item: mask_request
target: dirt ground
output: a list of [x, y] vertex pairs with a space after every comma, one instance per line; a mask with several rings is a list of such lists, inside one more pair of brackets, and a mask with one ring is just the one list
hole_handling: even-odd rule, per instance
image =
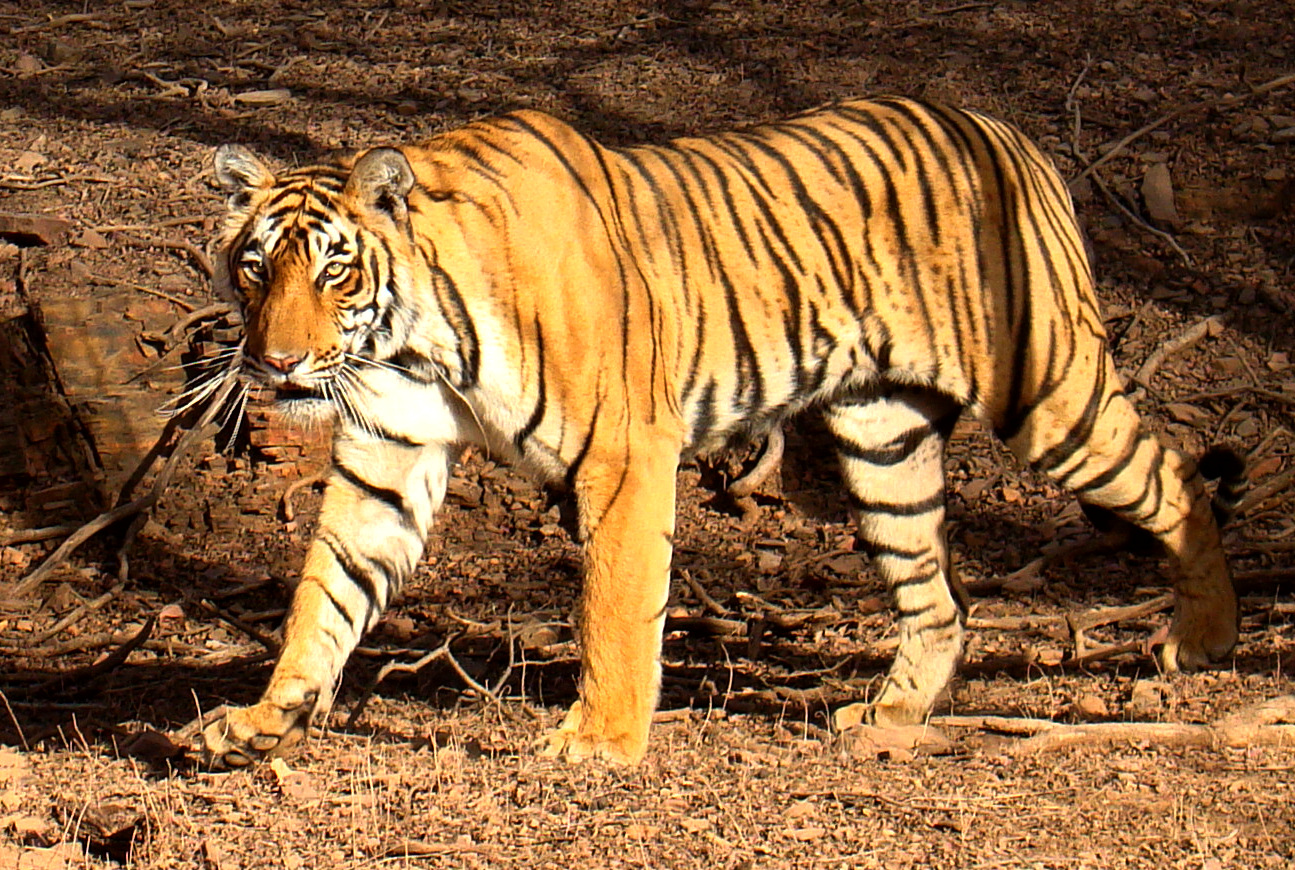
[[[0, 246], [0, 308], [6, 321], [41, 310], [55, 354], [116, 341], [110, 357], [63, 373], [49, 404], [75, 436], [128, 406], [134, 435], [99, 442], [99, 458], [4, 456], [0, 490], [0, 841], [0, 867], [358, 868], [438, 866], [1236, 868], [1295, 867], [1295, 748], [1266, 736], [1234, 745], [1202, 727], [1290, 694], [1295, 530], [1288, 484], [1294, 450], [1295, 86], [1261, 87], [1295, 71], [1295, 27], [1287, 0], [952, 2], [480, 2], [83, 0], [0, 7], [0, 212], [59, 215], [71, 225], [47, 246]], [[1243, 602], [1242, 640], [1232, 661], [1207, 674], [1161, 676], [1143, 644], [1169, 617], [1155, 601], [1168, 587], [1157, 561], [1097, 542], [1072, 499], [1020, 468], [974, 424], [960, 425], [948, 461], [953, 548], [975, 597], [966, 661], [932, 723], [941, 737], [913, 750], [835, 734], [829, 711], [869, 692], [895, 645], [885, 592], [859, 553], [812, 420], [793, 427], [785, 464], [746, 514], [713, 495], [725, 466], [685, 466], [660, 719], [642, 767], [571, 766], [534, 757], [528, 746], [572, 699], [576, 657], [570, 628], [580, 557], [541, 492], [479, 454], [466, 457], [417, 578], [351, 662], [328, 729], [281, 765], [210, 774], [173, 752], [198, 710], [253, 701], [268, 675], [276, 627], [308, 539], [318, 492], [285, 488], [318, 466], [317, 448], [218, 454], [210, 441], [185, 461], [122, 561], [117, 537], [89, 543], [32, 592], [16, 585], [58, 542], [21, 542], [14, 533], [93, 517], [87, 474], [110, 496], [136, 456], [117, 442], [148, 443], [162, 423], [137, 407], [161, 405], [178, 376], [160, 371], [127, 385], [124, 377], [157, 362], [157, 332], [210, 300], [201, 251], [222, 208], [208, 169], [213, 145], [242, 141], [284, 165], [378, 142], [414, 140], [485, 114], [528, 105], [554, 112], [615, 143], [723, 128], [863, 93], [904, 93], [987, 110], [1013, 121], [1041, 142], [1069, 178], [1094, 249], [1115, 353], [1152, 425], [1193, 454], [1220, 440], [1249, 451], [1252, 494], [1226, 537]], [[1142, 604], [1131, 614], [1075, 635], [1073, 623], [1105, 608]], [[383, 664], [412, 662], [447, 643], [448, 656], [373, 684]], [[1079, 745], [1012, 732], [1046, 727], [1046, 719]], [[1084, 731], [1092, 723], [1142, 723], [1130, 732]]]

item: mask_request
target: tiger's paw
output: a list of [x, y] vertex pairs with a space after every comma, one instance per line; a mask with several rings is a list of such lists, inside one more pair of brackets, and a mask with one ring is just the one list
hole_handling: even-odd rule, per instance
[[895, 728], [900, 729], [923, 724], [929, 712], [929, 704], [924, 696], [899, 692], [888, 687], [876, 701], [870, 703], [860, 702], [849, 704], [836, 709], [832, 715], [832, 722], [837, 732], [844, 732], [856, 726], [867, 726], [885, 729]]
[[1151, 638], [1150, 643], [1154, 648], [1159, 642], [1158, 657], [1162, 668], [1166, 673], [1199, 671], [1214, 666], [1227, 658], [1237, 644], [1239, 634], [1235, 619], [1227, 621], [1216, 621], [1212, 624], [1189, 631], [1176, 624], [1167, 631]]
[[233, 769], [245, 767], [258, 760], [282, 754], [304, 738], [314, 704], [312, 700], [288, 709], [263, 701], [248, 708], [234, 708], [202, 730], [202, 760], [209, 767], [216, 769]]
[[624, 733], [609, 737], [586, 726], [581, 701], [575, 701], [560, 726], [539, 738], [534, 745], [539, 754], [545, 757], [560, 758], [572, 763], [577, 763], [592, 759], [602, 760], [629, 766], [635, 765], [641, 761], [646, 752], [646, 728], [642, 737]]
[[1156, 647], [1161, 667], [1167, 672], [1189, 672], [1208, 668], [1226, 659], [1237, 644], [1239, 635], [1239, 614], [1236, 599], [1229, 589], [1227, 594], [1196, 598], [1183, 596], [1180, 591], [1172, 621], [1167, 631], [1163, 631], [1149, 640], [1149, 646]]

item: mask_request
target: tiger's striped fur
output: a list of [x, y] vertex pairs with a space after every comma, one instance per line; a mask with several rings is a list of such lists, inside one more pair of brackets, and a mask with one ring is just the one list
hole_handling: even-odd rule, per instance
[[650, 146], [608, 149], [551, 116], [528, 111], [477, 122], [414, 147], [373, 149], [337, 165], [273, 173], [248, 151], [227, 145], [216, 153], [217, 176], [230, 195], [230, 215], [219, 260], [221, 280], [246, 313], [245, 372], [274, 387], [289, 412], [337, 415], [334, 459], [318, 529], [292, 602], [280, 658], [260, 703], [228, 714], [204, 733], [210, 758], [234, 766], [288, 746], [328, 702], [345, 660], [416, 564], [444, 493], [454, 444], [478, 443], [575, 495], [584, 550], [581, 698], [543, 746], [569, 758], [641, 759], [656, 698], [674, 522], [676, 469], [681, 459], [760, 432], [806, 408], [821, 409], [834, 436], [861, 536], [895, 595], [901, 637], [894, 663], [869, 712], [882, 725], [920, 722], [956, 668], [964, 629], [949, 584], [942, 455], [952, 425], [965, 408], [985, 419], [1018, 455], [1088, 502], [1152, 533], [1178, 563], [1177, 606], [1162, 657], [1166, 668], [1197, 668], [1230, 652], [1237, 638], [1237, 605], [1207, 492], [1195, 464], [1148, 433], [1120, 388], [1099, 315], [1093, 280], [1065, 186], [1044, 155], [1013, 127], [983, 115], [897, 98], [843, 103], [767, 126]]

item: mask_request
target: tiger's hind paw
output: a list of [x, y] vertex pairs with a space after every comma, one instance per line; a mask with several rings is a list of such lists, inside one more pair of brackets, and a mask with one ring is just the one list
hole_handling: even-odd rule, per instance
[[1236, 646], [1239, 636], [1238, 610], [1235, 595], [1221, 595], [1205, 606], [1200, 599], [1184, 598], [1180, 596], [1173, 620], [1163, 639], [1157, 636], [1150, 639], [1150, 646], [1159, 645], [1158, 656], [1162, 668], [1168, 673], [1189, 672], [1210, 668], [1225, 660]]
[[212, 769], [233, 769], [245, 767], [262, 759], [283, 754], [305, 736], [313, 704], [305, 704], [289, 710], [263, 701], [251, 707], [230, 709], [221, 717], [203, 729], [201, 757], [204, 763]]

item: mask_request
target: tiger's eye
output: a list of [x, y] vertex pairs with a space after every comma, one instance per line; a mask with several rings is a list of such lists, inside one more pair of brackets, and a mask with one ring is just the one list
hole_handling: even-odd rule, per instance
[[264, 280], [266, 270], [264, 262], [259, 260], [247, 260], [242, 263], [242, 270], [245, 276], [250, 280], [256, 282], [260, 282]]
[[347, 270], [347, 264], [339, 261], [334, 261], [326, 265], [321, 275], [326, 279], [332, 280], [341, 277]]

